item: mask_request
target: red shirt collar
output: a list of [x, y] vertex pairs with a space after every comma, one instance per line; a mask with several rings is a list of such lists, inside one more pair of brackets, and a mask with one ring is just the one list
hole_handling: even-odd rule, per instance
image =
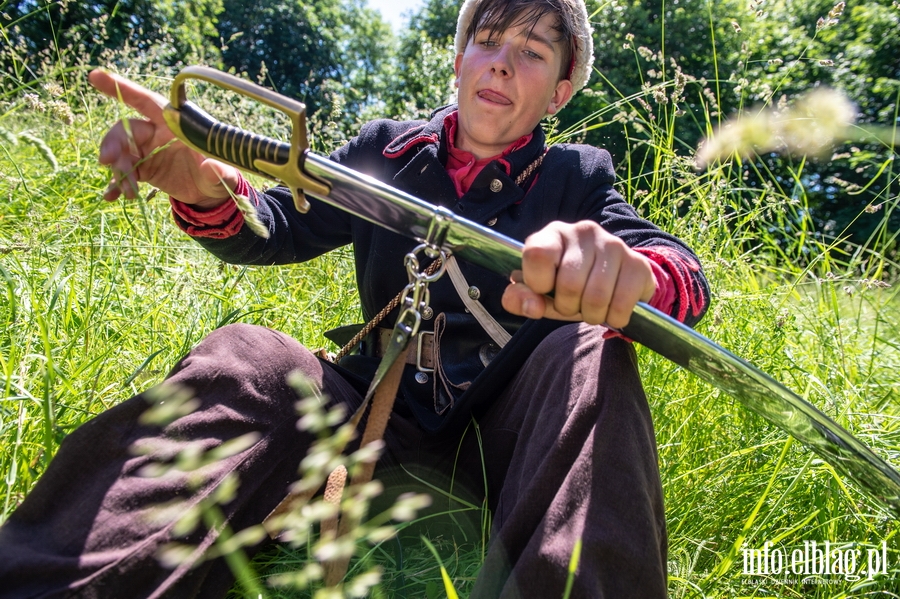
[[[475, 160], [475, 156], [464, 150], [457, 148], [455, 144], [458, 125], [458, 109], [448, 114], [444, 119], [444, 127], [447, 134], [448, 146], [448, 150], [460, 157]], [[481, 159], [489, 162], [506, 156], [514, 151], [522, 148], [530, 142], [533, 137], [533, 133], [528, 133], [509, 145], [502, 153], [486, 159]]]
[[453, 111], [444, 118], [444, 127], [447, 137], [448, 156], [446, 169], [454, 183], [458, 197], [462, 197], [470, 188], [473, 182], [482, 169], [493, 161], [498, 160], [504, 167], [509, 177], [511, 167], [504, 157], [528, 144], [533, 136], [533, 132], [523, 136], [508, 146], [502, 153], [495, 156], [479, 160], [471, 153], [456, 147], [455, 141], [458, 124], [458, 111]]

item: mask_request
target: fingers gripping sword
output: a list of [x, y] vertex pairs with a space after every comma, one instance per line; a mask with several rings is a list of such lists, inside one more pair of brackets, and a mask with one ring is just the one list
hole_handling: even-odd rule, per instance
[[[175, 78], [165, 116], [171, 129], [182, 141], [203, 154], [280, 182], [290, 188], [300, 213], [309, 210], [306, 194], [400, 234], [433, 245], [506, 277], [521, 267], [522, 244], [485, 227], [310, 152], [306, 140], [305, 105], [238, 78], [206, 67], [187, 67]], [[895, 516], [900, 519], [900, 475], [889, 464], [832, 419], [767, 374], [698, 333], [645, 304], [639, 302], [622, 333], [738, 399], [745, 406], [808, 446]], [[292, 119], [293, 131], [290, 145], [218, 122], [186, 98], [185, 83], [191, 79], [207, 81], [281, 110]]]

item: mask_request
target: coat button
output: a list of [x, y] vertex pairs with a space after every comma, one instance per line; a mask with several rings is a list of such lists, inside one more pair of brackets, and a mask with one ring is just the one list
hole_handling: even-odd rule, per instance
[[498, 179], [493, 179], [490, 183], [490, 190], [495, 193], [497, 193], [501, 191], [503, 186], [502, 182]]
[[470, 299], [474, 300], [478, 300], [480, 297], [480, 290], [475, 286], [470, 286], [468, 290], [468, 295]]
[[415, 380], [420, 384], [424, 384], [428, 382], [429, 378], [427, 374], [423, 372], [417, 372], [415, 376]]
[[498, 219], [496, 217], [491, 219], [487, 222], [487, 224], [489, 227], [493, 227], [497, 222]]
[[422, 314], [422, 318], [425, 320], [429, 320], [433, 317], [434, 313], [433, 309], [429, 306], [426, 306], [423, 311]]

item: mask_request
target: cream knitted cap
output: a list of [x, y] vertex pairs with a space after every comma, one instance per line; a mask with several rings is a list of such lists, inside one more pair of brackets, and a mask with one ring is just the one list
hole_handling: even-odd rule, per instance
[[[571, 8], [573, 19], [575, 42], [575, 50], [574, 63], [569, 78], [573, 87], [573, 96], [586, 85], [590, 77], [594, 63], [592, 33], [586, 6], [584, 0], [560, 0]], [[460, 10], [455, 39], [455, 49], [457, 53], [464, 53], [468, 40], [466, 35], [475, 12], [482, 0], [465, 0]], [[564, 108], [564, 104], [558, 108]]]

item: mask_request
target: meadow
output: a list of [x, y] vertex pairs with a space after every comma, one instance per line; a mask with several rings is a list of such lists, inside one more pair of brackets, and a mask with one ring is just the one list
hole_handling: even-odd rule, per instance
[[[299, 266], [247, 267], [224, 264], [209, 255], [173, 226], [166, 198], [147, 187], [137, 201], [106, 203], [100, 198], [110, 176], [96, 161], [102, 133], [128, 110], [99, 96], [86, 83], [87, 64], [52, 62], [36, 79], [0, 89], [0, 522], [24, 499], [68, 433], [105, 409], [160, 382], [170, 367], [211, 330], [232, 322], [256, 323], [287, 332], [309, 347], [335, 349], [321, 336], [324, 330], [360, 320], [351, 253], [347, 248]], [[879, 207], [883, 222], [866, 246], [849, 245], [838, 232], [825, 236], [815, 230], [805, 205], [804, 161], [799, 161], [792, 179], [749, 185], [745, 176], [756, 164], [733, 157], [700, 171], [672, 139], [670, 122], [644, 123], [644, 161], [619, 165], [619, 189], [646, 217], [690, 243], [699, 254], [713, 289], [713, 305], [697, 330], [777, 378], [840, 423], [896, 467], [900, 467], [900, 268], [896, 261], [897, 232], [887, 229], [889, 215], [898, 208], [896, 165], [889, 159], [884, 167], [891, 177]], [[776, 597], [795, 598], [900, 597], [900, 546], [897, 521], [819, 457], [729, 397], [647, 349], [639, 348], [641, 368], [655, 422], [669, 533], [670, 597]], [[363, 550], [366, 564], [380, 564], [385, 570], [374, 597], [447, 597], [437, 559], [424, 543], [397, 548], [389, 541]], [[779, 549], [785, 554], [827, 542], [843, 551], [860, 550], [858, 568], [805, 579], [785, 572], [764, 574], [746, 572], [746, 550]], [[467, 544], [440, 535], [430, 539], [460, 596], [466, 595], [484, 554], [483, 538]], [[305, 548], [279, 547], [254, 561], [258, 577], [299, 567], [309, 558]], [[173, 73], [148, 63], [133, 65], [129, 75], [164, 92]], [[638, 100], [624, 97], [615, 109], [594, 116], [585, 126], [609, 120]], [[885, 556], [877, 575], [863, 572], [871, 555]], [[311, 591], [266, 590], [266, 597], [310, 596]], [[314, 143], [323, 151], [332, 143], [322, 135]], [[636, 182], [651, 179], [650, 192]], [[578, 135], [557, 131], [557, 140]]]

